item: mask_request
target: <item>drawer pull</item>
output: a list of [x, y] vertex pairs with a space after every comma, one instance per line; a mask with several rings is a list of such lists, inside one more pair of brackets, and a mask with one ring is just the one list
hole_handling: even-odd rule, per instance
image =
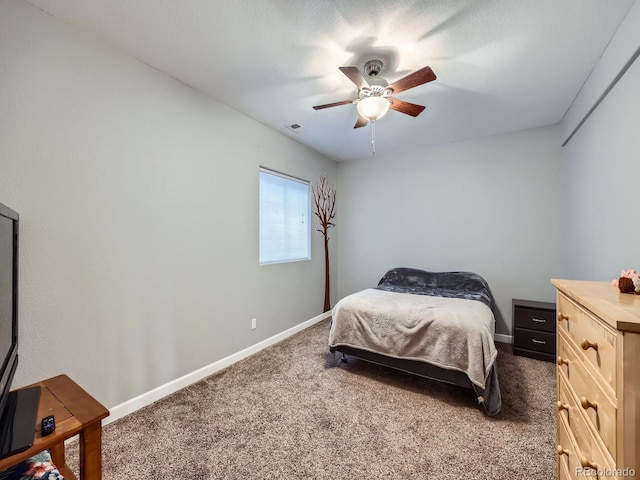
[[598, 344], [595, 342], [591, 342], [586, 339], [583, 339], [581, 345], [581, 346], [583, 350], [588, 350], [589, 348], [593, 348], [596, 351], [598, 351]]
[[558, 413], [559, 412], [563, 411], [561, 410], [565, 410], [569, 411], [569, 406], [568, 404], [564, 404], [559, 400], [556, 405]]
[[533, 322], [542, 323], [546, 323], [546, 319], [540, 319], [533, 317], [532, 316], [532, 320]]
[[593, 402], [589, 401], [586, 397], [581, 397], [580, 401], [583, 408], [583, 409], [588, 410], [586, 409], [593, 408], [597, 413], [598, 407], [598, 406], [597, 402]]
[[557, 451], [558, 455], [567, 455], [567, 457], [570, 453], [570, 451], [565, 449], [561, 445], [557, 445]]
[[546, 343], [546, 341], [534, 339], [531, 339], [532, 342], [538, 344], [545, 345]]
[[569, 316], [560, 312], [558, 312], [557, 316], [558, 322], [560, 322], [564, 320], [569, 320]]
[[568, 359], [564, 359], [560, 356], [557, 357], [557, 362], [556, 362], [558, 366], [567, 365], [567, 366], [569, 365], [569, 361]]
[[596, 470], [598, 470], [598, 467], [596, 463], [595, 462], [591, 462], [584, 457], [581, 457], [580, 462], [582, 467], [585, 468], [590, 468]]

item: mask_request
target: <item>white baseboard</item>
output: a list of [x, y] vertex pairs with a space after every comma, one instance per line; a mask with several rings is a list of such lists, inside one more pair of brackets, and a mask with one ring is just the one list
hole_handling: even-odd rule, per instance
[[509, 335], [499, 334], [495, 334], [493, 339], [497, 342], [512, 344], [513, 342], [513, 336]]
[[105, 425], [121, 418], [185, 387], [217, 372], [243, 359], [283, 340], [290, 336], [303, 330], [331, 316], [331, 311], [324, 313], [240, 351], [172, 381], [158, 387], [110, 409], [110, 415], [103, 421]]

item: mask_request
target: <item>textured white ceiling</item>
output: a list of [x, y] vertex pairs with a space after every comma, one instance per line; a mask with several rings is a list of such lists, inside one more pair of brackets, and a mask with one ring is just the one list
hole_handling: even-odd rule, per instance
[[[390, 83], [428, 64], [435, 71], [438, 80], [398, 94], [398, 98], [427, 106], [425, 112], [415, 118], [393, 111], [376, 123], [376, 150], [378, 156], [390, 156], [444, 143], [555, 123], [562, 117], [635, 0], [314, 0], [27, 0], [43, 10], [102, 39], [143, 62], [219, 100], [233, 108], [338, 161], [371, 156], [371, 127], [352, 129], [358, 115], [354, 104], [316, 111], [311, 106], [354, 98], [358, 90], [337, 67], [351, 64], [361, 69], [367, 60], [375, 57], [385, 62], [381, 75]], [[305, 131], [296, 134], [285, 127], [295, 122], [303, 126]]]

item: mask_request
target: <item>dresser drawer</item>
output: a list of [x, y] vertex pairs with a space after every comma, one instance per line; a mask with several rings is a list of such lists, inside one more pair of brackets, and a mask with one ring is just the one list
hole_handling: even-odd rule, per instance
[[611, 388], [615, 391], [617, 387], [616, 382], [616, 332], [564, 295], [558, 294], [558, 330], [565, 333], [581, 351], [585, 359]]
[[571, 476], [568, 465], [568, 460], [566, 460], [560, 459], [558, 463], [558, 472], [557, 474], [558, 480], [571, 480], [575, 478], [574, 476]]
[[582, 455], [578, 448], [574, 437], [568, 425], [562, 416], [557, 416], [557, 444], [558, 466], [558, 477], [563, 479], [563, 474], [568, 476], [569, 479], [577, 478], [577, 471], [581, 468], [580, 458]]
[[552, 333], [518, 328], [514, 328], [514, 348], [518, 348], [531, 350], [544, 353], [552, 354], [556, 354], [556, 335]]
[[595, 447], [595, 440], [587, 433], [591, 432], [595, 436], [600, 438], [609, 455], [615, 460], [616, 456], [617, 426], [616, 420], [617, 410], [616, 406], [585, 368], [580, 358], [580, 353], [569, 346], [561, 333], [558, 342], [558, 354], [559, 358], [558, 379], [559, 401], [562, 405], [558, 404], [559, 414], [564, 415], [576, 436], [577, 441], [583, 453], [591, 453]]
[[569, 388], [568, 383], [565, 379], [565, 375], [558, 370], [558, 391], [557, 409], [558, 415], [563, 417], [570, 427], [572, 424], [572, 419], [578, 414], [576, 406]]
[[555, 314], [555, 310], [526, 307], [516, 304], [514, 307], [514, 327], [523, 328], [534, 330], [547, 331], [545, 332], [555, 333], [556, 329]]
[[[557, 432], [558, 476], [560, 478], [565, 478], [561, 475], [568, 475], [568, 478], [593, 478], [617, 480], [615, 463], [596, 445], [588, 447], [588, 451], [583, 450], [579, 445], [581, 436], [585, 434], [568, 425], [563, 416], [557, 416]], [[591, 436], [587, 431], [586, 435]], [[594, 470], [597, 470], [598, 476]]]

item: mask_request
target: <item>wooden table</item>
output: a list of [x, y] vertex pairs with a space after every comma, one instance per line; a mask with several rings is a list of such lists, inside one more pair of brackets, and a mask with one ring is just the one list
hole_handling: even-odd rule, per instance
[[[0, 459], [0, 472], [15, 465], [44, 450], [49, 449], [54, 463], [66, 480], [78, 480], [66, 464], [64, 441], [79, 434], [79, 480], [101, 480], [102, 476], [102, 457], [101, 446], [102, 420], [110, 414], [108, 410], [66, 375], [60, 375], [29, 386], [40, 386], [41, 390], [34, 443], [32, 447], [27, 450], [6, 458]], [[50, 415], [55, 415], [56, 430], [43, 438], [40, 431], [40, 419]]]

